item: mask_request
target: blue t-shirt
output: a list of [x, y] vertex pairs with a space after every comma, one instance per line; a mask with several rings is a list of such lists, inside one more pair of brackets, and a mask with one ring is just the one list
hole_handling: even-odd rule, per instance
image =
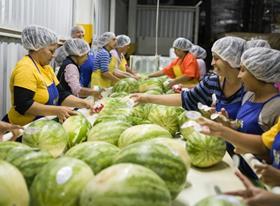
[[97, 70], [98, 69], [100, 69], [102, 73], [110, 71], [108, 67], [110, 62], [111, 56], [111, 54], [104, 48], [101, 49], [96, 53], [94, 64], [93, 72]]
[[80, 67], [80, 82], [83, 87], [88, 87], [90, 83], [91, 79], [91, 74], [94, 67], [94, 63], [95, 59], [94, 54], [91, 52], [88, 53], [88, 58]]

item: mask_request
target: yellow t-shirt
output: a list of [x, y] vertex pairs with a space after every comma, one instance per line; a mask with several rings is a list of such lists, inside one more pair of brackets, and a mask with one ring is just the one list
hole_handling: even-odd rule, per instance
[[272, 145], [276, 136], [280, 130], [280, 116], [278, 120], [278, 121], [271, 129], [266, 132], [262, 134], [262, 140], [265, 145], [268, 149], [271, 149], [272, 147]]
[[[54, 83], [57, 86], [59, 83], [53, 70], [51, 66], [47, 65], [43, 67], [37, 63], [38, 70], [31, 59], [27, 56], [25, 56], [17, 63], [13, 71], [10, 79], [10, 83], [11, 101], [12, 106], [8, 114], [9, 121], [14, 124], [23, 125], [27, 124], [34, 120], [36, 117], [32, 115], [28, 114], [22, 115], [15, 110], [14, 101], [14, 86], [21, 87], [33, 91], [35, 94], [33, 98], [34, 101], [42, 104], [46, 104], [49, 99], [49, 95], [47, 87]], [[40, 71], [39, 73], [38, 68]]]

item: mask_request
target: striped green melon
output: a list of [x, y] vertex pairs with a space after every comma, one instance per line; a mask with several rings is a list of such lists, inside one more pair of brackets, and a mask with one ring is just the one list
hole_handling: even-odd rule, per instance
[[74, 158], [67, 157], [63, 157], [50, 162], [42, 168], [42, 169], [39, 173], [35, 178], [33, 182], [30, 190], [31, 198], [31, 205], [41, 206], [45, 206], [49, 205], [54, 206], [78, 206], [79, 196], [84, 187], [94, 176], [92, 171], [88, 165], [82, 161]]
[[71, 116], [63, 123], [63, 128], [64, 128], [68, 135], [68, 147], [71, 147], [84, 141], [87, 139], [87, 134], [91, 126], [90, 122], [81, 114], [77, 115]]
[[120, 149], [113, 145], [106, 142], [85, 142], [71, 148], [71, 149], [67, 151], [66, 156], [73, 157], [82, 160], [88, 164], [96, 175], [98, 173], [102, 170], [112, 165], [114, 156], [118, 153]]
[[129, 164], [118, 164], [110, 167], [100, 172], [94, 179], [90, 181], [84, 189], [81, 195], [80, 201], [80, 205], [85, 206], [171, 206], [171, 201], [170, 194], [165, 184], [161, 178], [152, 171], [144, 167], [139, 165]]
[[20, 170], [24, 177], [26, 181], [28, 187], [30, 187], [35, 177], [40, 171], [44, 165], [53, 160], [53, 158], [51, 154], [46, 151], [40, 151], [39, 149], [33, 148], [16, 147], [10, 150], [5, 160], [9, 162], [15, 166]]
[[151, 78], [147, 79], [140, 81], [139, 86], [139, 92], [144, 93], [151, 90], [155, 90], [159, 92], [159, 93], [163, 93], [163, 85], [161, 80], [157, 78]]
[[194, 205], [196, 206], [245, 206], [245, 204], [240, 200], [236, 197], [234, 196], [226, 195], [220, 194], [222, 195], [216, 195], [207, 197], [201, 200]]
[[49, 120], [45, 119], [41, 120], [40, 119], [31, 123], [24, 131], [23, 136], [23, 140], [22, 138], [23, 143], [32, 147], [41, 149], [49, 151], [54, 157], [61, 155], [66, 148], [67, 146], [68, 135], [65, 131], [61, 124], [53, 120]]
[[113, 92], [119, 92], [134, 93], [138, 91], [138, 81], [136, 79], [132, 78], [126, 78], [119, 80], [113, 87]]
[[164, 128], [158, 125], [154, 124], [141, 124], [143, 125], [139, 125], [133, 126], [125, 130], [121, 135], [118, 142], [118, 146], [121, 148], [134, 143], [139, 142], [145, 141], [150, 139], [163, 137], [164, 138], [172, 138], [171, 134]]
[[166, 146], [171, 150], [172, 150], [173, 154], [179, 156], [183, 161], [186, 167], [187, 171], [189, 170], [190, 166], [191, 163], [190, 158], [186, 150], [185, 145], [185, 141], [179, 140], [179, 139], [161, 138], [156, 138], [148, 141], [151, 142], [159, 144], [162, 144]]
[[185, 186], [187, 171], [187, 167], [184, 161], [178, 153], [173, 146], [168, 146], [165, 144], [152, 140], [150, 141], [135, 143], [126, 147], [122, 149], [116, 157], [115, 163], [132, 163], [141, 165], [146, 167], [152, 170], [162, 178], [165, 182], [170, 192], [173, 199], [180, 193]]
[[96, 125], [95, 125], [89, 130], [88, 135], [88, 141], [102, 141], [107, 142], [112, 144], [117, 145], [119, 138], [123, 131], [124, 131], [131, 126], [130, 124], [124, 121], [109, 121], [107, 122], [102, 122]]
[[125, 92], [115, 92], [111, 94], [110, 97], [110, 98], [123, 97], [127, 96], [129, 94]]
[[148, 120], [148, 118], [149, 114], [151, 110], [152, 110], [154, 105], [152, 104], [141, 104], [134, 107], [133, 106], [132, 112], [129, 118], [130, 118], [131, 121], [133, 125], [146, 124], [152, 123]]
[[205, 135], [194, 131], [188, 136], [186, 149], [190, 157], [192, 165], [199, 167], [209, 167], [214, 165], [220, 162], [223, 158], [225, 154], [226, 150], [226, 146], [225, 141], [218, 137]]
[[3, 206], [28, 206], [29, 204], [29, 196], [27, 187], [24, 179], [22, 175], [18, 169], [6, 161], [0, 160], [0, 205]]
[[5, 159], [7, 155], [10, 150], [17, 147], [26, 148], [30, 148], [30, 147], [24, 144], [17, 142], [10, 141], [6, 141], [4, 142], [0, 142], [0, 159], [4, 159], [3, 160]]
[[177, 113], [178, 107], [165, 106], [161, 105], [157, 105], [150, 112], [148, 120], [154, 124], [157, 124], [165, 128], [173, 135], [175, 135], [175, 133], [179, 131], [178, 112]]

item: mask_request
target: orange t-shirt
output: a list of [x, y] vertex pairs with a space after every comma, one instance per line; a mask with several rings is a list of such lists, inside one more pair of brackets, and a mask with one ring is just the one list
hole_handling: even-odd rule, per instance
[[175, 74], [173, 70], [173, 66], [178, 65], [180, 66], [182, 74], [188, 77], [193, 78], [199, 80], [200, 77], [199, 68], [196, 58], [190, 53], [189, 53], [182, 59], [176, 58], [175, 60], [171, 62], [172, 63], [163, 69], [164, 74], [171, 78], [175, 78]]

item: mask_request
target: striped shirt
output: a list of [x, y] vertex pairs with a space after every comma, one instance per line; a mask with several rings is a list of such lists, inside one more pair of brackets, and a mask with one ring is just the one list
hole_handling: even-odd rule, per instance
[[104, 48], [103, 48], [97, 52], [95, 61], [94, 63], [93, 72], [97, 70], [98, 69], [100, 69], [102, 73], [107, 72], [109, 71], [108, 67], [110, 62], [111, 56], [111, 54]]
[[[206, 105], [211, 106], [212, 102], [212, 94], [216, 95], [217, 99], [221, 104], [226, 105], [236, 103], [240, 103], [241, 106], [243, 96], [245, 92], [243, 87], [242, 87], [230, 97], [225, 97], [223, 93], [223, 89], [222, 89], [220, 84], [219, 77], [215, 74], [209, 74], [203, 78], [198, 85], [190, 90], [182, 92], [181, 95], [182, 103], [182, 107], [186, 109], [187, 110], [198, 110], [197, 105], [199, 102]], [[236, 114], [230, 114], [230, 116], [236, 116], [237, 112], [239, 111], [234, 111]]]

